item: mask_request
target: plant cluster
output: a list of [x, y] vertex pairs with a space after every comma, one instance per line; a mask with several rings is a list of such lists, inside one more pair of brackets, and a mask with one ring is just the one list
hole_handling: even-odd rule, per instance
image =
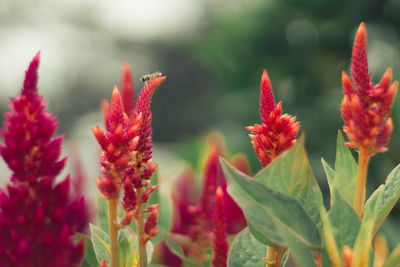
[[[393, 125], [390, 115], [399, 82], [392, 82], [392, 73], [389, 67], [378, 84], [374, 84], [369, 73], [366, 49], [367, 40], [365, 26], [362, 22], [355, 37], [351, 62], [351, 77], [342, 72], [343, 99], [341, 109], [347, 141], [338, 131], [335, 167], [322, 160], [330, 191], [329, 210], [324, 206], [322, 194], [307, 157], [304, 133], [298, 137], [300, 124], [293, 115], [282, 114], [282, 102], [276, 104], [267, 70], [261, 76], [260, 110], [261, 123], [246, 127], [256, 155], [263, 168], [253, 176], [246, 158], [242, 155], [228, 156], [222, 136], [210, 135], [203, 173], [202, 194], [196, 195], [197, 188], [194, 169], [186, 169], [176, 181], [171, 196], [160, 190], [156, 164], [152, 159], [151, 99], [155, 91], [166, 78], [159, 73], [145, 76], [143, 88], [136, 99], [130, 68], [126, 63], [123, 67], [122, 93], [115, 86], [110, 102], [103, 101], [105, 131], [97, 125], [91, 129], [101, 149], [100, 162], [101, 176], [95, 179], [100, 195], [97, 202], [97, 224], [89, 224], [90, 215], [88, 204], [80, 194], [83, 190], [77, 185], [70, 190], [69, 176], [60, 182], [55, 181], [67, 159], [60, 159], [62, 137], [53, 138], [57, 125], [56, 118], [45, 111], [46, 105], [37, 89], [39, 52], [28, 67], [21, 93], [11, 101], [1, 133], [5, 144], [0, 145], [0, 153], [13, 173], [5, 190], [0, 190], [0, 266], [83, 266], [87, 267], [152, 266], [260, 266], [275, 267], [286, 266], [289, 259], [297, 266], [391, 267], [400, 266], [400, 244], [389, 255], [386, 241], [377, 232], [400, 197], [400, 167], [393, 168], [384, 185], [379, 186], [366, 201], [366, 183], [370, 159], [374, 154], [386, 152]], [[350, 148], [358, 152], [358, 163], [354, 160]], [[84, 234], [89, 225], [90, 237]]]

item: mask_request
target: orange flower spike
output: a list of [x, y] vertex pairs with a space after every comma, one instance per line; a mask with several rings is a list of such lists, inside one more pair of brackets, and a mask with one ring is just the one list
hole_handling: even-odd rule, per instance
[[351, 68], [352, 80], [348, 77], [346, 73], [342, 71], [342, 84], [344, 95], [341, 108], [342, 116], [345, 124], [343, 128], [349, 139], [348, 146], [354, 148], [360, 149], [362, 147], [368, 150], [369, 155], [379, 152], [383, 152], [387, 150], [386, 146], [389, 140], [393, 127], [391, 118], [389, 117], [391, 109], [397, 90], [398, 85], [397, 81], [391, 84], [392, 76], [392, 72], [390, 68], [387, 69], [379, 83], [375, 85], [371, 82], [371, 76], [368, 72], [368, 65], [366, 49], [366, 32], [364, 23], [361, 23], [357, 31], [353, 47]]
[[366, 92], [370, 89], [371, 85], [370, 75], [368, 71], [368, 65], [366, 49], [366, 42], [367, 44], [366, 35], [365, 24], [361, 23], [357, 31], [355, 39], [352, 53], [352, 57], [351, 72], [353, 79], [353, 81], [357, 89]]
[[[152, 138], [151, 119], [152, 117], [150, 105], [153, 94], [156, 89], [166, 78], [166, 76], [155, 78], [146, 83], [137, 100], [134, 117], [136, 118], [141, 117], [141, 126], [139, 130], [139, 141], [137, 145], [137, 150], [140, 155], [142, 160], [144, 164], [151, 160], [152, 148]], [[147, 180], [150, 177], [146, 177]]]
[[271, 83], [266, 70], [264, 70], [261, 81], [260, 106], [260, 112], [262, 123], [261, 125], [257, 124], [245, 128], [253, 134], [249, 135], [252, 140], [253, 147], [263, 167], [267, 166], [273, 160], [283, 152], [287, 150], [293, 146], [295, 142], [295, 138], [300, 128], [299, 122], [296, 122], [296, 117], [286, 114], [282, 114], [282, 104], [280, 101], [276, 106], [273, 95]]
[[268, 118], [270, 113], [275, 109], [275, 102], [274, 98], [271, 84], [270, 79], [266, 70], [263, 71], [261, 82], [260, 85], [261, 90], [260, 97], [260, 113], [262, 122], [265, 123]]
[[132, 161], [135, 155], [135, 146], [138, 141], [137, 132], [132, 130], [134, 127], [130, 122], [127, 116], [124, 112], [123, 105], [120, 93], [117, 87], [115, 87], [112, 94], [111, 103], [106, 112], [106, 133], [101, 130], [99, 126], [92, 128], [93, 133], [102, 148], [101, 161], [102, 166], [101, 170], [105, 177], [101, 177], [97, 178], [96, 183], [103, 196], [108, 199], [118, 198], [122, 180], [128, 171], [133, 165]]

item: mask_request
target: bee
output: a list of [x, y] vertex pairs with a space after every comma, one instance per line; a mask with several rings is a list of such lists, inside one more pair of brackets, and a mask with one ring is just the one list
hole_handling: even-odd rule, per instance
[[158, 71], [152, 74], [147, 74], [141, 77], [142, 82], [146, 83], [153, 79], [161, 76], [162, 74], [162, 73]]

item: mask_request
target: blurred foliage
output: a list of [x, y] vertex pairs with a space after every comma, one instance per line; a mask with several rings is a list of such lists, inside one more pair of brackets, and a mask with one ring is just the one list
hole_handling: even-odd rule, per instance
[[[400, 10], [399, 1], [343, 1], [319, 1], [288, 0], [284, 1], [259, 1], [245, 2], [231, 6], [224, 2], [224, 8], [211, 9], [209, 20], [198, 35], [174, 47], [181, 58], [178, 63], [167, 59], [163, 60], [168, 66], [162, 68], [170, 70], [168, 83], [170, 88], [160, 91], [154, 106], [168, 111], [162, 116], [153, 115], [155, 139], [166, 141], [179, 141], [186, 135], [186, 140], [181, 146], [182, 157], [193, 160], [199, 141], [192, 136], [213, 129], [218, 129], [226, 136], [228, 149], [233, 153], [244, 152], [249, 156], [254, 172], [260, 169], [244, 127], [259, 121], [258, 105], [259, 85], [262, 69], [266, 68], [269, 72], [276, 100], [282, 100], [284, 112], [296, 115], [302, 126], [301, 130], [306, 133], [306, 145], [314, 171], [325, 196], [328, 196], [326, 179], [323, 173], [320, 157], [324, 157], [329, 163], [333, 162], [337, 129], [341, 128], [340, 106], [343, 95], [341, 87], [341, 70], [349, 70], [352, 44], [356, 28], [362, 20], [367, 23], [368, 39], [368, 51], [371, 71], [374, 82], [390, 65], [393, 69], [394, 79], [400, 80], [399, 44], [400, 18], [396, 15]], [[369, 176], [368, 194], [384, 181], [390, 170], [400, 162], [400, 132], [395, 130], [391, 139], [389, 153], [376, 155], [371, 162]], [[383, 228], [383, 232], [387, 233], [391, 245], [399, 241], [399, 233], [388, 221]], [[400, 128], [400, 110], [396, 101], [393, 112], [395, 128]], [[400, 210], [398, 206], [392, 212], [392, 221], [400, 221]]]

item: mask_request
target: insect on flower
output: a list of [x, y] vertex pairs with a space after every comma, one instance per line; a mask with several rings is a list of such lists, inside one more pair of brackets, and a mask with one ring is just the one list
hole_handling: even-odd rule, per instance
[[141, 77], [142, 82], [146, 83], [155, 78], [163, 76], [162, 75], [162, 73], [158, 71], [156, 72], [151, 74], [147, 74]]

